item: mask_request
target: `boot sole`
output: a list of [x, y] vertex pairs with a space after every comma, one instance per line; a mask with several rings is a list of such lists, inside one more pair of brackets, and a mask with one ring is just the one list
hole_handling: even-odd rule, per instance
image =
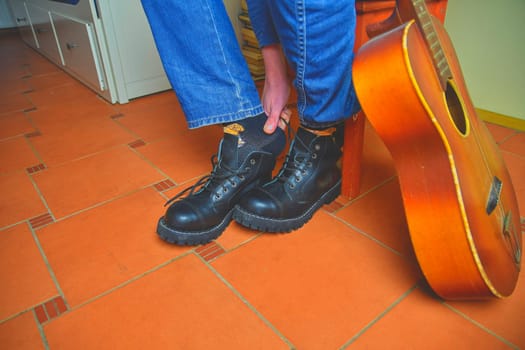
[[234, 209], [231, 209], [221, 223], [207, 230], [201, 231], [180, 231], [169, 227], [165, 222], [163, 216], [159, 219], [156, 232], [161, 239], [172, 244], [188, 246], [189, 245], [199, 245], [208, 243], [221, 235], [231, 222]]
[[325, 204], [328, 204], [334, 201], [341, 193], [341, 180], [339, 180], [335, 186], [334, 186], [324, 194], [305, 211], [304, 213], [297, 217], [284, 219], [276, 218], [263, 217], [247, 211], [237, 205], [233, 214], [233, 219], [240, 224], [251, 229], [272, 233], [288, 233], [301, 227], [310, 220], [315, 212]]

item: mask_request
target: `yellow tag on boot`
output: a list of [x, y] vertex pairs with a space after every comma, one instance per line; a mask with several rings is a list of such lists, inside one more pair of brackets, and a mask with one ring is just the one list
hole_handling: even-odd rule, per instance
[[332, 136], [336, 130], [336, 128], [335, 127], [331, 127], [324, 129], [320, 130], [307, 128], [303, 126], [300, 127], [317, 136]]
[[237, 147], [239, 148], [243, 146], [244, 146], [245, 142], [242, 138], [240, 134], [242, 132], [246, 129], [240, 124], [236, 123], [233, 123], [228, 125], [223, 128], [225, 134], [229, 134], [238, 137], [238, 143]]
[[226, 133], [232, 135], [237, 136], [246, 129], [240, 124], [236, 123], [233, 123], [228, 125], [223, 128], [225, 134]]

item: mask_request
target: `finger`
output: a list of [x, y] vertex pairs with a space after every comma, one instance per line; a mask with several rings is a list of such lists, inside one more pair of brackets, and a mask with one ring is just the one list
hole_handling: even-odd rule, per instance
[[264, 132], [268, 134], [272, 134], [276, 129], [278, 125], [279, 118], [279, 114], [273, 111], [273, 110], [268, 114], [268, 118], [264, 126]]
[[285, 131], [287, 126], [288, 125], [292, 114], [291, 110], [287, 107], [285, 107], [281, 113], [280, 116], [279, 120], [278, 125], [283, 131]]

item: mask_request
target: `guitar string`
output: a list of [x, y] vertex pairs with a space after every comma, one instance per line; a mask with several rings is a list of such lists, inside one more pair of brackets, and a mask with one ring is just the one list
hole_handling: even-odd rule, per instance
[[[432, 18], [429, 13], [424, 0], [412, 0], [412, 3], [416, 5], [415, 8], [416, 13], [418, 16], [419, 27], [422, 28], [423, 21], [426, 21], [427, 25], [433, 33], [436, 38], [436, 42], [439, 47], [439, 50], [444, 57], [447, 66], [446, 70], [441, 71], [437, 66], [438, 74], [442, 78], [441, 72], [448, 73], [447, 81], [450, 79], [455, 80], [454, 75], [448, 63], [447, 57], [445, 53], [439, 40], [439, 37], [433, 23], [432, 22]], [[484, 152], [480, 152], [484, 149], [483, 148], [479, 141], [479, 137], [480, 137], [476, 128], [471, 127], [470, 130], [474, 135], [474, 139], [482, 157], [484, 167], [493, 179], [494, 175], [489, 165]], [[428, 37], [424, 30], [422, 30], [425, 35], [428, 44]], [[463, 113], [465, 113], [465, 109], [462, 105]], [[469, 121], [469, 122], [472, 127], [472, 122]], [[490, 179], [488, 182], [491, 183]]]
[[[442, 79], [451, 80], [455, 80], [454, 75], [448, 63], [448, 59], [442, 47], [431, 17], [425, 4], [424, 0], [412, 0], [412, 4], [416, 13], [419, 27], [423, 33], [433, 60], [436, 71], [439, 77], [440, 85], [445, 88], [450, 88], [448, 85], [442, 86]], [[481, 154], [482, 162], [490, 177], [494, 179], [495, 176], [490, 167], [487, 157], [483, 151], [484, 149], [479, 138], [480, 134], [476, 128], [472, 127], [472, 122], [469, 121], [471, 126], [471, 130], [476, 145]], [[518, 240], [514, 231], [507, 237], [504, 231], [504, 242], [508, 243], [512, 252], [511, 255], [515, 262], [519, 262], [519, 257], [521, 250], [518, 244]], [[498, 198], [497, 210], [495, 214], [499, 222], [505, 226], [506, 210], [502, 201]], [[490, 178], [484, 182], [488, 182], [489, 187], [492, 187], [493, 180]], [[433, 41], [429, 36], [436, 37], [435, 42], [431, 43]], [[465, 113], [465, 109], [462, 102], [463, 113]], [[439, 49], [436, 54], [435, 48]], [[476, 113], [473, 118], [477, 118]], [[444, 63], [444, 67], [440, 66]], [[446, 78], [443, 74], [447, 74]]]
[[[425, 28], [430, 28], [437, 40], [434, 44], [429, 45], [430, 52], [433, 54], [433, 58], [439, 72], [440, 78], [444, 73], [448, 74], [451, 79], [455, 80], [454, 75], [448, 64], [447, 57], [442, 48], [433, 23], [432, 18], [429, 13], [424, 0], [414, 0], [413, 2], [415, 11], [418, 16], [418, 20], [421, 28], [427, 39], [427, 44], [429, 41]], [[505, 231], [505, 221], [510, 220], [510, 228], [508, 234], [504, 234], [504, 241], [508, 243], [513, 254], [513, 258], [515, 262], [520, 262], [521, 249], [518, 243], [519, 239], [516, 233], [516, 229], [513, 224], [512, 216], [508, 219], [507, 218], [506, 209], [503, 201], [498, 198], [497, 212], [494, 214], [498, 217], [498, 221], [503, 224], [503, 228]], [[496, 177], [492, 171], [484, 151], [483, 153], [484, 148], [481, 144], [479, 132], [476, 128], [471, 127], [471, 131], [474, 135], [475, 142], [481, 154], [482, 161], [488, 173], [492, 178]], [[489, 187], [492, 187], [493, 180], [488, 179], [488, 183]], [[446, 64], [443, 69], [439, 68], [441, 63]], [[438, 52], [436, 55], [434, 48], [436, 45], [438, 48]], [[438, 61], [438, 56], [441, 55], [442, 59]], [[423, 25], [422, 22], [426, 20], [427, 23]], [[476, 113], [473, 117], [477, 118]], [[483, 122], [479, 120], [478, 122]]]

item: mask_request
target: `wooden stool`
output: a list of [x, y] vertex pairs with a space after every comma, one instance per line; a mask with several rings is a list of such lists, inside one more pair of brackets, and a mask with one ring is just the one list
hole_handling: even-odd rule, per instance
[[[365, 124], [365, 116], [363, 112], [359, 112], [346, 122], [345, 129], [345, 142], [343, 150], [343, 172], [342, 195], [352, 199], [356, 197], [360, 194], [361, 169]], [[371, 38], [366, 31], [371, 29], [370, 25], [378, 24], [386, 20], [393, 13], [396, 4], [396, 0], [356, 0], [357, 21], [356, 28], [355, 46], [354, 51], [356, 51], [366, 42]], [[437, 18], [443, 22], [445, 17], [446, 12], [447, 0], [426, 0], [430, 12]]]

